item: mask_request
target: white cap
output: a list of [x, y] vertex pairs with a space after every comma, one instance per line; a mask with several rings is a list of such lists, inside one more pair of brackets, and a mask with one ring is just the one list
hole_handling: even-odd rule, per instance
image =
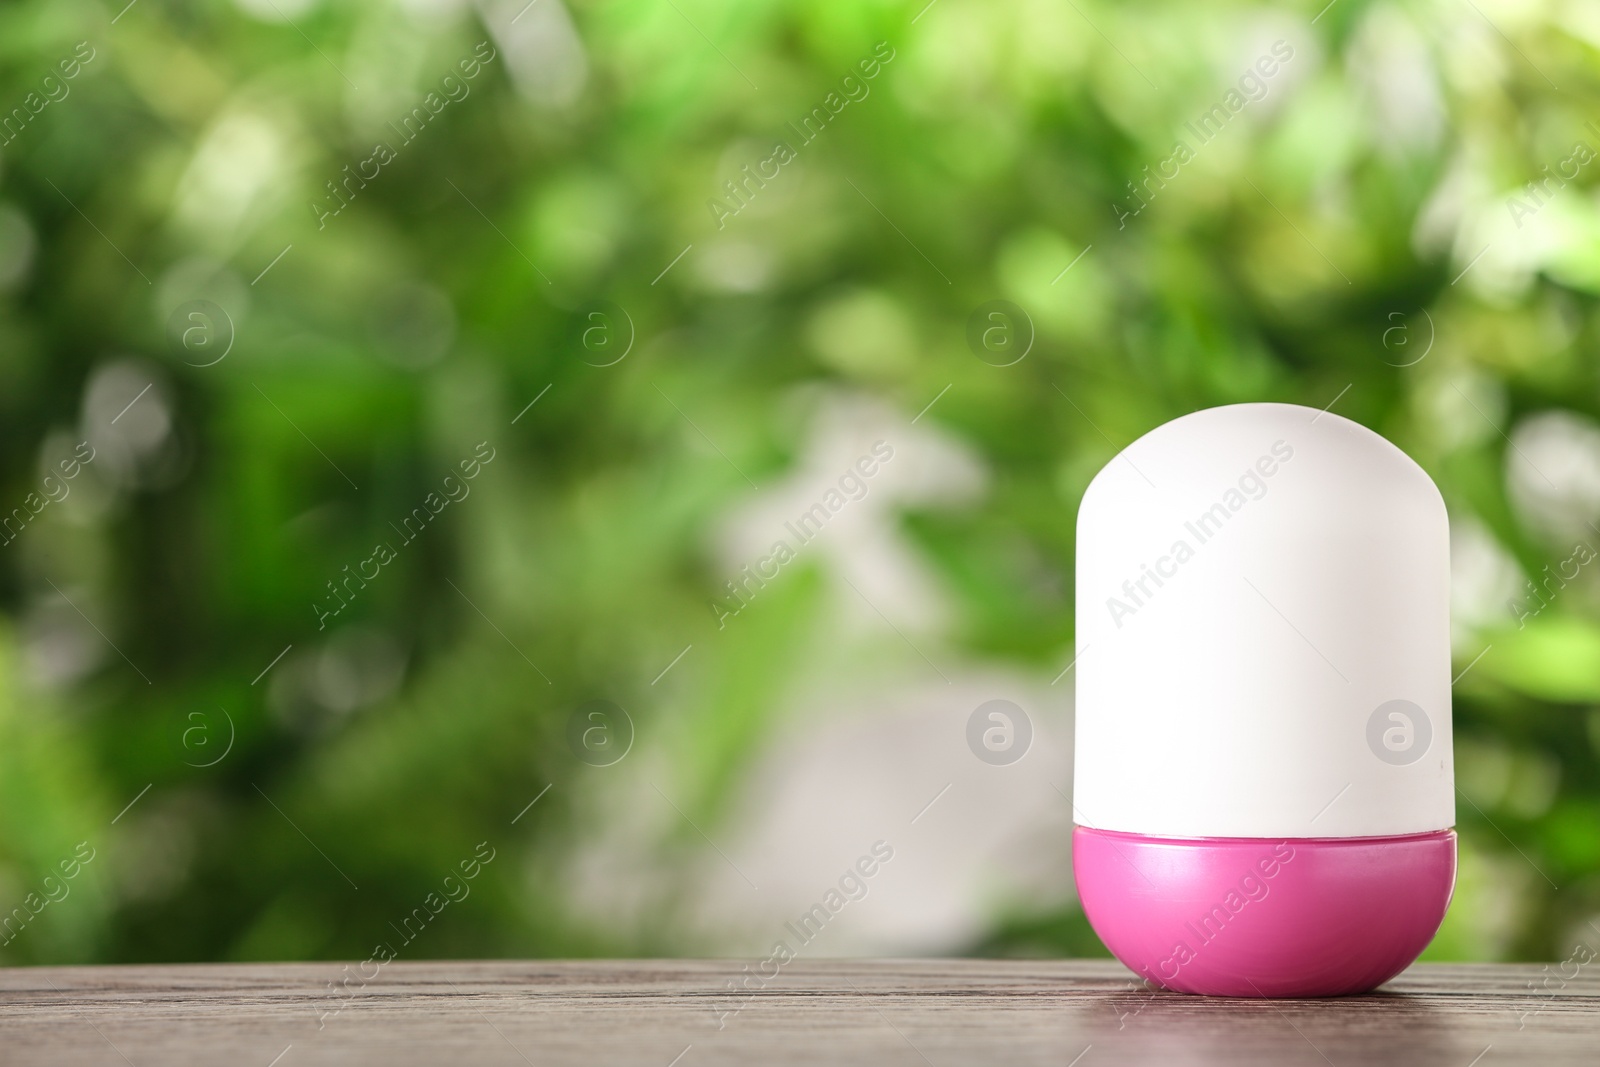
[[1448, 519], [1442, 497], [1426, 473], [1388, 440], [1338, 415], [1293, 405], [1255, 403], [1208, 409], [1176, 419], [1142, 436], [1100, 471], [1083, 496], [1077, 521], [1075, 822], [1100, 829], [1176, 837], [1357, 837], [1438, 831], [1454, 824], [1449, 617]]

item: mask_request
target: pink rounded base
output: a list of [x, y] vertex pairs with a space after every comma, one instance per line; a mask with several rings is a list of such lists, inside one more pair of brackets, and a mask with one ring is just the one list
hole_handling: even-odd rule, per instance
[[1333, 839], [1175, 839], [1074, 827], [1074, 876], [1088, 921], [1112, 953], [1129, 968], [1165, 988], [1186, 993], [1246, 997], [1316, 997], [1365, 993], [1391, 978], [1415, 960], [1437, 932], [1452, 896], [1456, 869], [1456, 833], [1451, 830], [1396, 837]]

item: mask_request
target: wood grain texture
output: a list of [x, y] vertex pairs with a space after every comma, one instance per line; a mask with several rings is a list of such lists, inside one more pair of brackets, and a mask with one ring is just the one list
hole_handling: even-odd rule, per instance
[[355, 970], [331, 964], [199, 965], [20, 969], [0, 972], [0, 1064], [143, 1066], [227, 1063], [252, 1067], [352, 1064], [628, 1065], [635, 1067], [772, 1064], [885, 1065], [1031, 1064], [1086, 1067], [1114, 1064], [1403, 1064], [1407, 1067], [1600, 1063], [1600, 980], [1591, 964], [1566, 981], [1555, 966], [1419, 965], [1372, 996], [1310, 1001], [1215, 1000], [1149, 991], [1111, 961], [934, 961], [796, 961], [765, 986], [737, 996], [727, 986], [746, 975], [743, 961], [393, 962], [363, 985]]

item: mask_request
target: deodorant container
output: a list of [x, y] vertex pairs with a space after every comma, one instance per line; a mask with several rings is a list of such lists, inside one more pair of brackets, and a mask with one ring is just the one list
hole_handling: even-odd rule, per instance
[[1423, 469], [1380, 435], [1335, 414], [1292, 405], [1259, 403], [1212, 408], [1179, 418], [1140, 437], [1099, 472], [1083, 496], [1077, 526], [1074, 872], [1085, 915], [1112, 953], [1135, 972], [1171, 990], [1220, 996], [1291, 997], [1342, 995], [1371, 990], [1412, 963], [1436, 933], [1453, 893], [1456, 863], [1451, 717], [1448, 520], [1442, 497]]

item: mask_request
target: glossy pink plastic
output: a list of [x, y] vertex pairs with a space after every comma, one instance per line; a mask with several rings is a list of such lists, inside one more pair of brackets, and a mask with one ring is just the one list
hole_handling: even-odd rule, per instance
[[1456, 872], [1456, 836], [1453, 830], [1394, 837], [1327, 839], [1162, 838], [1075, 827], [1073, 840], [1075, 880], [1088, 921], [1112, 953], [1128, 967], [1160, 986], [1180, 992], [1237, 997], [1321, 997], [1368, 992], [1410, 965], [1434, 937], [1451, 900]]

